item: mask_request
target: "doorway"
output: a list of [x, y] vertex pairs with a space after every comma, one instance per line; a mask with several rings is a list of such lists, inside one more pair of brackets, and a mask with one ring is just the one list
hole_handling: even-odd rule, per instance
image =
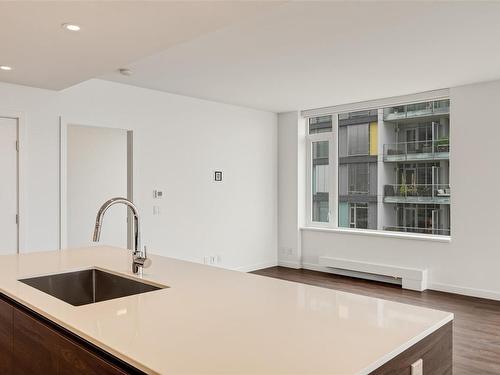
[[[124, 129], [82, 125], [71, 123], [61, 123], [61, 248], [76, 248], [96, 245], [92, 240], [92, 233], [98, 209], [107, 200], [114, 197], [124, 197], [132, 201], [132, 131]], [[126, 206], [113, 206], [107, 212], [101, 238], [100, 244], [125, 248], [129, 247], [131, 233]]]

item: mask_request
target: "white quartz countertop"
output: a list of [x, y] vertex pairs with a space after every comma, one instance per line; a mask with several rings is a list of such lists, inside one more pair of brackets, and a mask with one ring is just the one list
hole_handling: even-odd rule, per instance
[[75, 307], [16, 280], [32, 276], [95, 267], [131, 276], [131, 254], [126, 250], [108, 247], [95, 247], [82, 249], [1, 256], [0, 292], [28, 307], [132, 365], [148, 373], [175, 374], [322, 374], [346, 375], [369, 373], [453, 319], [452, 313], [428, 309], [327, 289], [152, 255], [153, 266], [145, 270], [143, 278], [170, 287], [158, 291]]

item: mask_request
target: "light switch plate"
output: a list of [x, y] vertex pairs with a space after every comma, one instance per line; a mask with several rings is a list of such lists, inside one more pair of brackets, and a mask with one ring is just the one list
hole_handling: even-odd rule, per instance
[[153, 190], [153, 198], [157, 199], [161, 199], [163, 196], [163, 191], [159, 190]]
[[423, 360], [421, 359], [419, 359], [411, 365], [411, 375], [423, 375]]

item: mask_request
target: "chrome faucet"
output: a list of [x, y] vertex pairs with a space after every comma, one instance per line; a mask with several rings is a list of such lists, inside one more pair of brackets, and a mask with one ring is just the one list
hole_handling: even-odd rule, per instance
[[133, 260], [132, 265], [132, 270], [134, 274], [138, 274], [144, 268], [151, 266], [151, 260], [147, 258], [146, 247], [142, 250], [141, 246], [140, 229], [140, 221], [138, 209], [130, 200], [121, 197], [117, 197], [108, 200], [101, 206], [97, 214], [93, 237], [93, 242], [98, 242], [100, 238], [101, 229], [103, 218], [105, 213], [112, 205], [120, 203], [126, 205], [131, 210], [134, 220], [133, 224], [134, 228]]

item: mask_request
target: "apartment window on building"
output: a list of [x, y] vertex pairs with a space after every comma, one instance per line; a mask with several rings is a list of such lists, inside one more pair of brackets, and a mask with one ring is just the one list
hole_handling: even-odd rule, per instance
[[349, 227], [352, 228], [364, 229], [368, 229], [368, 203], [351, 203], [349, 213]]
[[355, 124], [347, 127], [348, 151], [349, 156], [363, 155], [367, 155], [369, 150], [369, 124]]
[[[339, 227], [444, 236], [450, 236], [450, 211], [451, 191], [449, 178], [450, 162], [450, 132], [449, 99], [438, 99], [411, 103], [367, 110], [338, 113], [327, 116], [309, 118], [309, 141], [311, 152], [312, 204], [311, 221]], [[335, 156], [332, 152], [333, 146], [339, 146]], [[333, 180], [333, 176], [338, 176], [337, 185]], [[333, 142], [334, 135], [338, 142]]]
[[369, 163], [353, 163], [348, 165], [348, 194], [369, 194]]

